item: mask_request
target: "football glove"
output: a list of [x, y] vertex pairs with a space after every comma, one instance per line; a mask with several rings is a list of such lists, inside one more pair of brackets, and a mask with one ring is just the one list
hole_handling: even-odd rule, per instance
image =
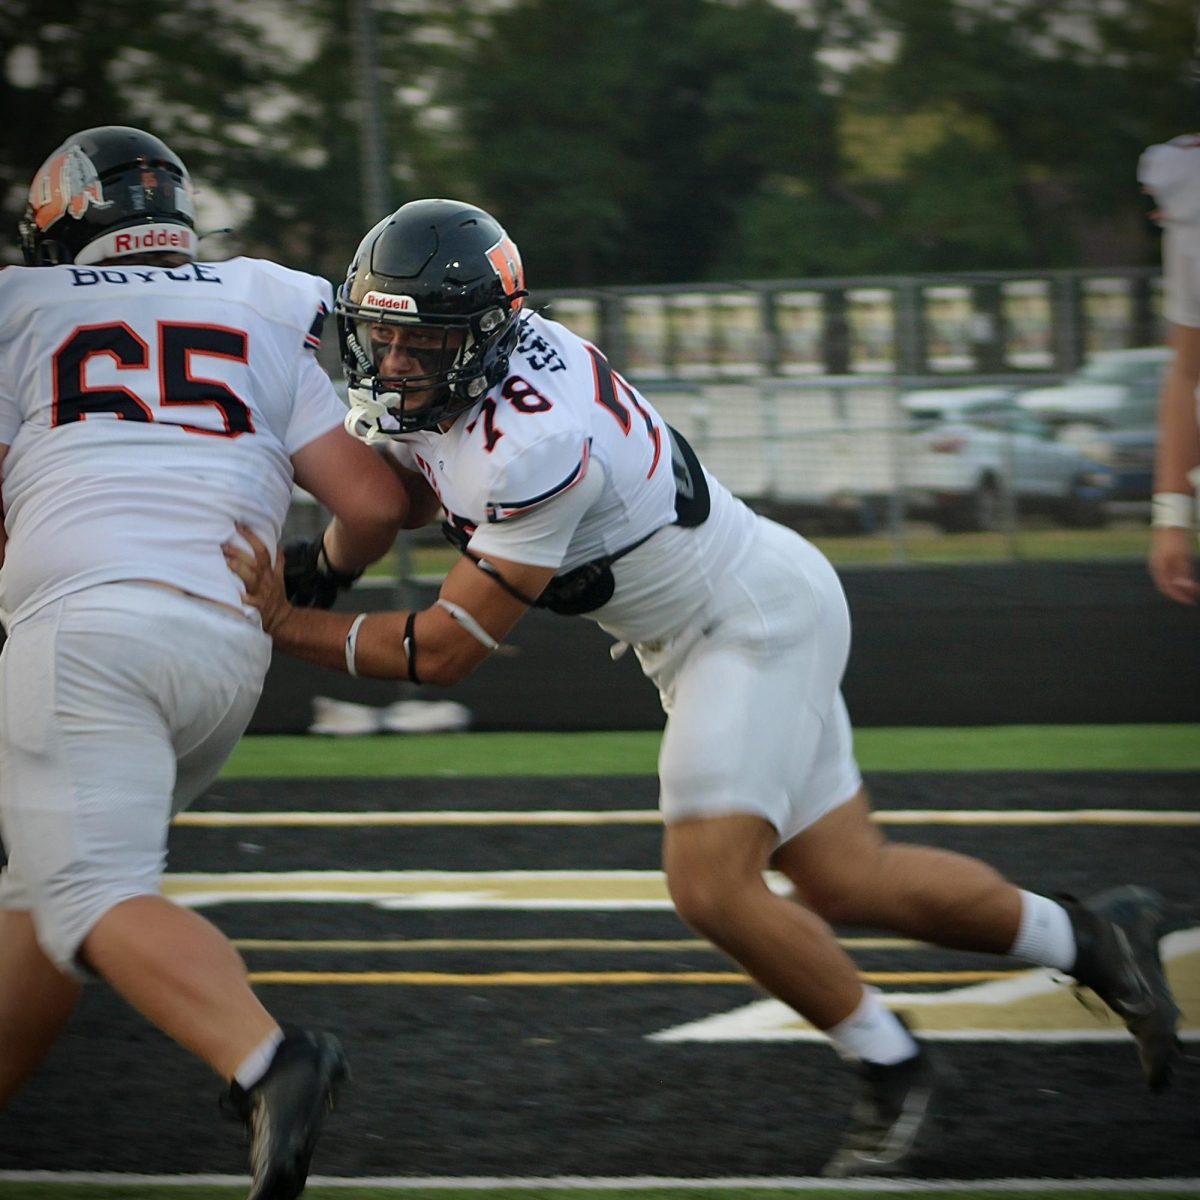
[[363, 573], [361, 569], [354, 572], [344, 572], [333, 569], [326, 557], [322, 535], [310, 541], [298, 540], [288, 542], [284, 548], [284, 582], [286, 598], [294, 607], [328, 609], [332, 607], [339, 593], [349, 588]]

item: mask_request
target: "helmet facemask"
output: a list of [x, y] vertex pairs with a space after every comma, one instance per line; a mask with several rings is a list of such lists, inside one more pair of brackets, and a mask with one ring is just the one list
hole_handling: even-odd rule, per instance
[[[351, 407], [346, 428], [372, 443], [409, 432], [439, 428], [474, 406], [505, 373], [520, 330], [516, 312], [495, 305], [465, 316], [423, 316], [383, 310], [368, 303], [356, 304], [342, 296], [337, 307], [339, 333]], [[403, 345], [403, 355], [416, 363], [418, 369], [390, 375], [384, 373], [386, 352], [395, 341]], [[377, 296], [368, 292], [367, 301]]]

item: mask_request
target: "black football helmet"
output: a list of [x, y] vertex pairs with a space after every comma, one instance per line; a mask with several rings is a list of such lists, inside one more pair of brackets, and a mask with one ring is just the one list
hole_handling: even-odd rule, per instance
[[[377, 224], [361, 241], [335, 303], [336, 324], [348, 389], [347, 429], [366, 441], [378, 441], [412, 431], [434, 429], [470, 408], [507, 373], [509, 358], [519, 336], [519, 315], [526, 293], [519, 251], [497, 221], [486, 212], [469, 204], [445, 198], [411, 201]], [[378, 368], [390, 338], [405, 337], [420, 373], [382, 376]]]
[[185, 165], [162, 140], [137, 128], [107, 125], [72, 134], [41, 166], [31, 185], [25, 213], [17, 226], [26, 265], [37, 266], [73, 263], [82, 265], [152, 253], [175, 254], [182, 263], [196, 258], [195, 212], [192, 186]]

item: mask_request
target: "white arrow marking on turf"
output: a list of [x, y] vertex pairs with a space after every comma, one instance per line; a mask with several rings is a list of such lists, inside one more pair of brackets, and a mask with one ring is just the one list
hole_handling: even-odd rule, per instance
[[[882, 997], [889, 1006], [912, 1013], [921, 1038], [935, 1041], [1032, 1041], [1061, 1042], [1126, 1040], [1129, 1036], [1114, 1016], [1108, 1024], [1078, 1003], [1059, 972], [1041, 968], [1014, 974], [1012, 978], [935, 992], [888, 992]], [[691, 1041], [826, 1041], [826, 1037], [780, 1001], [766, 998], [724, 1013], [651, 1034], [650, 1040], [668, 1042]], [[1160, 947], [1176, 997], [1184, 1011], [1180, 1037], [1189, 1041], [1200, 1040], [1200, 927], [1169, 934]]]

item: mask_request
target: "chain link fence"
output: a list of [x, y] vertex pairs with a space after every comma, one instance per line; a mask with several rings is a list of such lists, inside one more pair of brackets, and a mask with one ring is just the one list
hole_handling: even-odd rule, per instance
[[[861, 561], [1141, 555], [1154, 454], [1154, 408], [1166, 357], [1160, 274], [1147, 268], [1106, 271], [1069, 271], [782, 281], [580, 291], [534, 295], [533, 302], [595, 344], [693, 445], [704, 462], [729, 488], [759, 509], [820, 540], [839, 538], [834, 557]], [[444, 569], [436, 528], [401, 537], [393, 569], [397, 585]], [[310, 499], [298, 494], [288, 525], [289, 537], [315, 532], [327, 517]]]

